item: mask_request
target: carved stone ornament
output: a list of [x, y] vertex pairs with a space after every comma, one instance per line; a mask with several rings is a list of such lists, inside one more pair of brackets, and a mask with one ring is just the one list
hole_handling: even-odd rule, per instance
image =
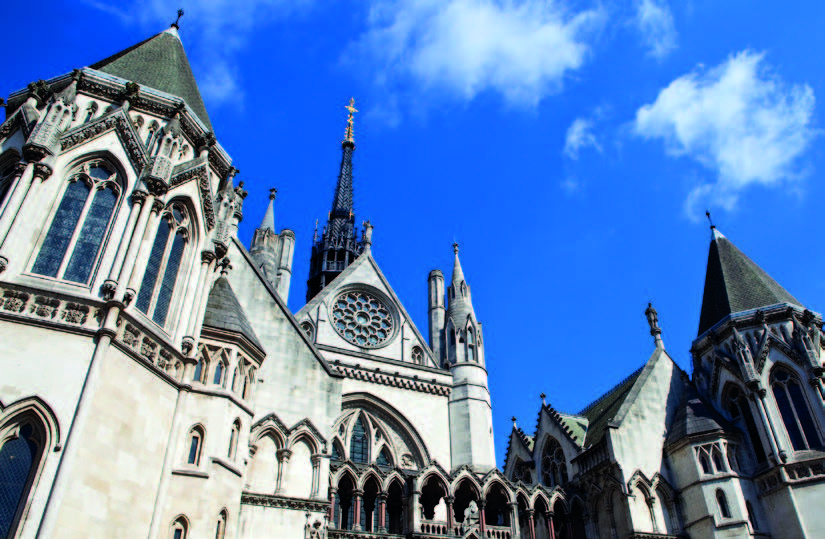
[[3, 273], [6, 269], [8, 265], [8, 259], [2, 256], [0, 256], [0, 273]]
[[215, 226], [216, 221], [213, 201], [207, 168], [205, 163], [189, 169], [173, 177], [170, 182], [173, 187], [191, 180], [196, 180], [199, 188], [204, 215], [208, 229], [212, 230]]
[[241, 505], [248, 505], [281, 508], [313, 512], [318, 513], [327, 511], [330, 504], [328, 501], [320, 501], [261, 494], [254, 494], [242, 492]]
[[109, 115], [106, 115], [96, 120], [78, 127], [64, 134], [61, 140], [61, 149], [65, 151], [75, 147], [91, 139], [104, 134], [110, 131], [115, 130], [129, 157], [131, 163], [138, 174], [142, 171], [148, 160], [143, 145], [137, 136], [131, 123], [123, 111], [120, 109]]
[[105, 301], [110, 301], [114, 298], [116, 291], [118, 282], [116, 281], [108, 279], [101, 285], [101, 295]]
[[33, 168], [33, 175], [35, 178], [39, 178], [43, 180], [48, 179], [52, 175], [53, 171], [51, 167], [43, 163], [34, 163]]

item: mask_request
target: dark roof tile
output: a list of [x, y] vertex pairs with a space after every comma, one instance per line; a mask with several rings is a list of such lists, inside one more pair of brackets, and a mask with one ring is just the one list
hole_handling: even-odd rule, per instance
[[256, 335], [228, 280], [222, 276], [215, 283], [209, 295], [203, 325], [209, 327], [238, 333], [244, 336], [261, 350], [265, 350]]

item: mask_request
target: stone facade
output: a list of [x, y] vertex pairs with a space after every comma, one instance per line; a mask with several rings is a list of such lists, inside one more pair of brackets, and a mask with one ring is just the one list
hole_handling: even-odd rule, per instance
[[[535, 429], [529, 435], [513, 423], [503, 471], [496, 467], [483, 331], [457, 251], [448, 286], [440, 269], [428, 275], [429, 337], [422, 336], [373, 256], [371, 223], [356, 231], [352, 194], [353, 157], [352, 103], [333, 206], [326, 228], [314, 238], [306, 305], [294, 314], [285, 305], [291, 286], [295, 234], [275, 229], [275, 193], [249, 250], [236, 237], [247, 193], [229, 157], [214, 136], [175, 27], [89, 68], [35, 83], [10, 95], [0, 134], [0, 354], [4, 365], [0, 398], [0, 537], [234, 538], [443, 537], [511, 539], [669, 537], [823, 537], [825, 521], [817, 509], [825, 492], [825, 425], [822, 317], [808, 310], [714, 229], [699, 334], [693, 344], [693, 379], [668, 356], [653, 306], [646, 311], [655, 350], [643, 366], [578, 414], [562, 414], [542, 398]], [[181, 49], [176, 54], [158, 55], [165, 48]]]

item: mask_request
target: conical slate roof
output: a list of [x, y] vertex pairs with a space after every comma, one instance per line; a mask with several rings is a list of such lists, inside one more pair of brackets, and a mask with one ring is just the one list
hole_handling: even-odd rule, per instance
[[669, 429], [666, 444], [672, 444], [686, 437], [718, 431], [732, 430], [729, 422], [710, 405], [705, 402], [696, 392], [691, 390], [688, 394], [686, 399], [679, 408]]
[[264, 350], [254, 331], [229, 282], [225, 277], [221, 276], [215, 283], [209, 295], [204, 319], [203, 326], [239, 333], [244, 336], [257, 347]]
[[212, 127], [206, 109], [176, 28], [170, 28], [160, 33], [90, 66], [92, 68], [184, 99], [210, 131]]
[[802, 306], [802, 304], [735, 246], [723, 235], [714, 229], [708, 257], [704, 292], [698, 334], [702, 334], [718, 322], [730, 314], [782, 303], [787, 303]]

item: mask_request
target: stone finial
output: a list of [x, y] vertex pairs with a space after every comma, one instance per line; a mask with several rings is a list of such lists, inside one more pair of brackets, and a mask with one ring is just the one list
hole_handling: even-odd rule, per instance
[[363, 224], [362, 241], [365, 251], [367, 251], [371, 249], [373, 226], [368, 219]]
[[179, 29], [179, 22], [181, 18], [184, 14], [184, 10], [182, 9], [178, 9], [177, 13], [177, 17], [175, 21], [169, 26], [176, 29]]
[[517, 428], [516, 417], [514, 416], [512, 416], [511, 419], [513, 423], [513, 427], [514, 429]]
[[228, 257], [224, 257], [218, 264], [220, 268], [220, 273], [222, 277], [226, 277], [232, 268], [231, 262]]
[[456, 255], [459, 253], [459, 244], [456, 242], [455, 241], [452, 245], [454, 252]]
[[544, 406], [546, 406], [546, 394], [542, 392], [540, 395], [540, 398], [542, 402], [543, 407]]
[[275, 188], [270, 188], [269, 200], [273, 201], [276, 199], [277, 193], [277, 189]]
[[658, 323], [658, 314], [655, 308], [652, 307], [652, 303], [649, 303], [645, 313], [650, 329], [650, 333], [654, 338], [654, 343], [657, 348], [664, 348], [663, 342], [661, 336], [662, 331]]

